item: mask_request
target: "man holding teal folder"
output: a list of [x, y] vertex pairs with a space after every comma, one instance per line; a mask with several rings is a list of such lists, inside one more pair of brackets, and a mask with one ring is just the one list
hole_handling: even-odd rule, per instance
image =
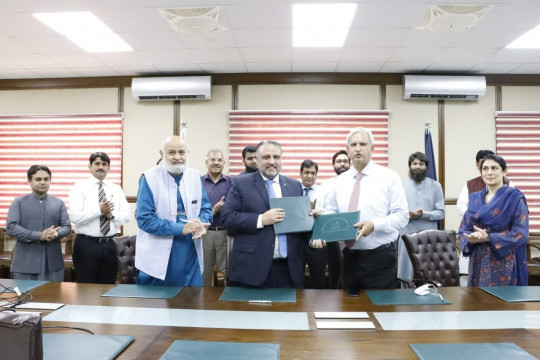
[[[350, 294], [356, 295], [360, 289], [374, 289], [395, 288], [397, 253], [395, 243], [398, 237], [400, 229], [406, 225], [409, 217], [406, 196], [400, 179], [397, 173], [373, 162], [371, 158], [374, 148], [374, 140], [371, 131], [361, 127], [352, 130], [347, 137], [347, 150], [354, 166], [338, 177], [329, 197], [327, 213], [338, 213], [360, 210], [360, 219], [354, 226], [358, 229], [356, 239], [346, 240], [343, 247], [344, 283]], [[312, 246], [319, 247], [325, 245], [323, 239], [312, 241]]]

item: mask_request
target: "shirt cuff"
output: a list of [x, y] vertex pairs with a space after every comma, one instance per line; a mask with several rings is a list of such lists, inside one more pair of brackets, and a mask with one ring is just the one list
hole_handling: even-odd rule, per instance
[[263, 214], [259, 214], [257, 222], [257, 229], [260, 229], [264, 227], [262, 223], [262, 220]]

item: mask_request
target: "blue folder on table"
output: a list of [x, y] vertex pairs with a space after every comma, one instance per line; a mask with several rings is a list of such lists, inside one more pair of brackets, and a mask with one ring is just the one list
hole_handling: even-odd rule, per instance
[[98, 359], [103, 360], [111, 360], [117, 357], [135, 338], [134, 336], [120, 335], [98, 335], [76, 334], [43, 334], [43, 350], [44, 360], [94, 360]]
[[413, 344], [409, 345], [419, 360], [478, 360], [482, 359], [497, 360], [530, 360], [537, 359], [513, 343], [441, 343], [437, 344]]
[[279, 360], [280, 345], [268, 343], [246, 343], [224, 342], [200, 341], [176, 340], [159, 360], [174, 360], [178, 359], [187, 360], [251, 360], [255, 359], [260, 360]]
[[479, 287], [484, 291], [501, 299], [507, 302], [533, 302], [540, 301], [540, 286], [495, 286], [491, 287]]
[[[4, 279], [0, 279], [0, 284], [6, 287], [11, 288], [18, 287], [21, 292], [26, 292], [38, 287], [48, 282], [49, 281], [31, 280], [24, 280]], [[13, 291], [7, 291], [10, 292], [15, 292]]]
[[352, 212], [347, 212], [331, 214], [320, 215], [316, 217], [313, 227], [312, 239], [322, 239], [327, 242], [332, 242], [345, 240], [356, 239], [358, 229], [353, 226], [359, 221], [359, 211], [354, 211]]
[[121, 284], [115, 287], [107, 292], [101, 295], [105, 297], [119, 297], [142, 298], [151, 298], [172, 299], [179, 293], [183, 286], [165, 286], [143, 285]]
[[221, 301], [259, 301], [282, 302], [296, 302], [296, 293], [295, 289], [289, 288], [271, 288], [265, 289], [237, 287], [226, 287], [219, 299]]
[[443, 297], [442, 302], [439, 296], [429, 295], [418, 295], [414, 293], [414, 289], [398, 289], [396, 290], [366, 290], [366, 294], [370, 299], [374, 305], [443, 305], [452, 304], [447, 299]]

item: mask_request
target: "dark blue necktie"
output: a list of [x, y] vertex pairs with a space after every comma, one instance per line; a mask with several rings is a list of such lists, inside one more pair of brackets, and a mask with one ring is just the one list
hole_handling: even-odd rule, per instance
[[[287, 239], [285, 234], [278, 234], [278, 240], [279, 252], [282, 257], [287, 257]], [[272, 184], [275, 182], [272, 180], [265, 180], [266, 185], [269, 198], [275, 198], [276, 196]]]

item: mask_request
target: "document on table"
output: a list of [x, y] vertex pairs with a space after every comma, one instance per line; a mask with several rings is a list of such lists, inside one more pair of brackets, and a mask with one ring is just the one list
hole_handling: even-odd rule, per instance
[[375, 329], [375, 325], [370, 321], [321, 321], [317, 320], [316, 323], [317, 329]]
[[296, 197], [270, 198], [270, 208], [282, 208], [285, 212], [285, 217], [283, 221], [274, 224], [274, 229], [276, 234], [303, 232], [311, 231], [314, 223], [314, 217], [309, 215], [312, 209], [309, 197], [305, 196], [300, 196]]
[[348, 212], [320, 215], [315, 218], [315, 222], [313, 226], [313, 230], [312, 239], [322, 239], [328, 242], [332, 242], [344, 240], [356, 239], [358, 229], [353, 226], [359, 221], [360, 211], [355, 211], [353, 212]]
[[316, 319], [368, 319], [369, 317], [368, 313], [366, 312], [314, 312], [314, 315]]

